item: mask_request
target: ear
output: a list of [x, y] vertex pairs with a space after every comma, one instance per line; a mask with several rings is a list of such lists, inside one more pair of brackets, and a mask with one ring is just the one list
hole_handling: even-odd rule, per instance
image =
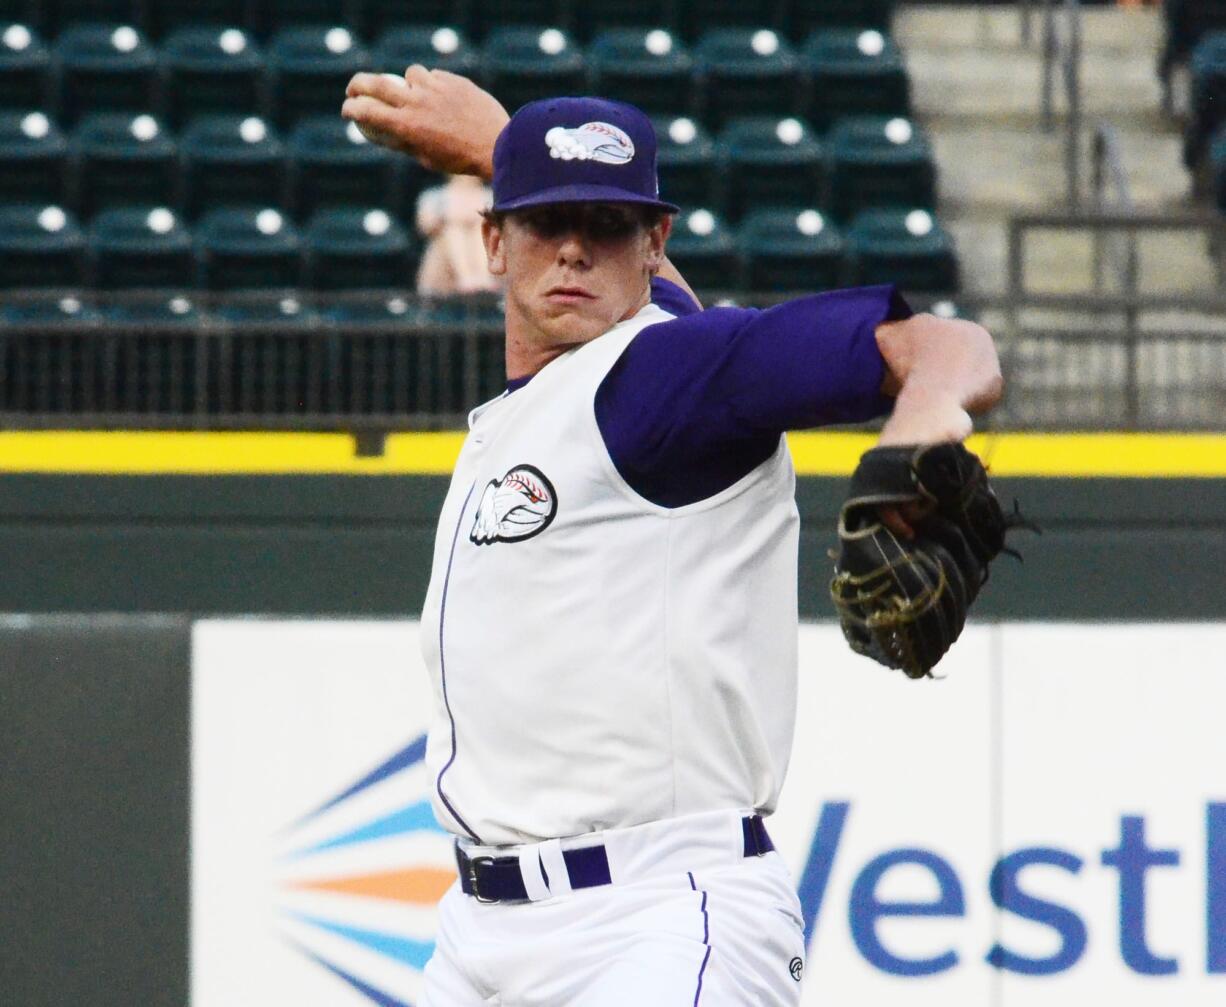
[[498, 277], [506, 274], [506, 264], [505, 233], [503, 229], [488, 218], [483, 218], [481, 232], [487, 258], [487, 262], [489, 273]]
[[646, 234], [648, 245], [647, 263], [651, 275], [655, 275], [661, 268], [665, 260], [665, 246], [672, 229], [673, 223], [672, 216], [667, 214], [662, 216], [658, 222], [647, 230]]

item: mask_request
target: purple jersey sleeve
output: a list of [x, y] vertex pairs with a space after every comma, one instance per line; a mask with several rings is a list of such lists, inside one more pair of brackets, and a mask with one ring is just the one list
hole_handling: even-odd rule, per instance
[[684, 289], [670, 281], [655, 277], [651, 281], [651, 301], [662, 309], [680, 317], [702, 311], [701, 307]]
[[[640, 495], [663, 506], [676, 507], [702, 500], [729, 487], [773, 454], [782, 431], [864, 421], [888, 412], [893, 401], [880, 392], [886, 369], [877, 347], [874, 330], [882, 322], [910, 317], [911, 309], [893, 286], [879, 286], [838, 291], [792, 300], [765, 310], [726, 308], [697, 311], [643, 329], [627, 348], [596, 392], [595, 409], [599, 427], [617, 470]], [[667, 284], [692, 306], [693, 302], [680, 288]]]

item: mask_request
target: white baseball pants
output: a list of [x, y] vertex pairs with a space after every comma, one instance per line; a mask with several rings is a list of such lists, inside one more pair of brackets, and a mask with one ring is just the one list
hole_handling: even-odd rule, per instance
[[[800, 907], [788, 870], [777, 853], [744, 857], [740, 812], [696, 815], [602, 834], [614, 883], [571, 892], [564, 878], [537, 902], [484, 904], [453, 886], [442, 899], [435, 955], [426, 966], [420, 1007], [783, 1007], [799, 1005], [804, 952]], [[464, 847], [471, 856], [535, 850]]]

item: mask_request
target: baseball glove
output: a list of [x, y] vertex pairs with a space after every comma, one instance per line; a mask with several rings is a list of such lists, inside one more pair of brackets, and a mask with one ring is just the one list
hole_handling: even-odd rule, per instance
[[[1014, 527], [1034, 528], [1017, 510], [1004, 514], [978, 457], [957, 442], [931, 445], [879, 447], [865, 453], [852, 477], [849, 496], [840, 514], [835, 573], [830, 588], [844, 634], [853, 650], [914, 678], [926, 677], [963, 630], [969, 609], [989, 575], [989, 564], [1003, 551], [1018, 555], [1005, 546], [1006, 531]], [[881, 522], [881, 507], [897, 507], [923, 515], [910, 520], [915, 536], [902, 539]]]

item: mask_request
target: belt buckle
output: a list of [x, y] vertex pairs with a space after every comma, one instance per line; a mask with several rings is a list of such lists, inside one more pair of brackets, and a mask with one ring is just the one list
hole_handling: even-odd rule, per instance
[[495, 858], [491, 856], [468, 857], [467, 872], [468, 878], [474, 897], [479, 903], [490, 904], [498, 902], [498, 898], [488, 898], [481, 895], [477, 877], [477, 868], [479, 864], [494, 864]]

